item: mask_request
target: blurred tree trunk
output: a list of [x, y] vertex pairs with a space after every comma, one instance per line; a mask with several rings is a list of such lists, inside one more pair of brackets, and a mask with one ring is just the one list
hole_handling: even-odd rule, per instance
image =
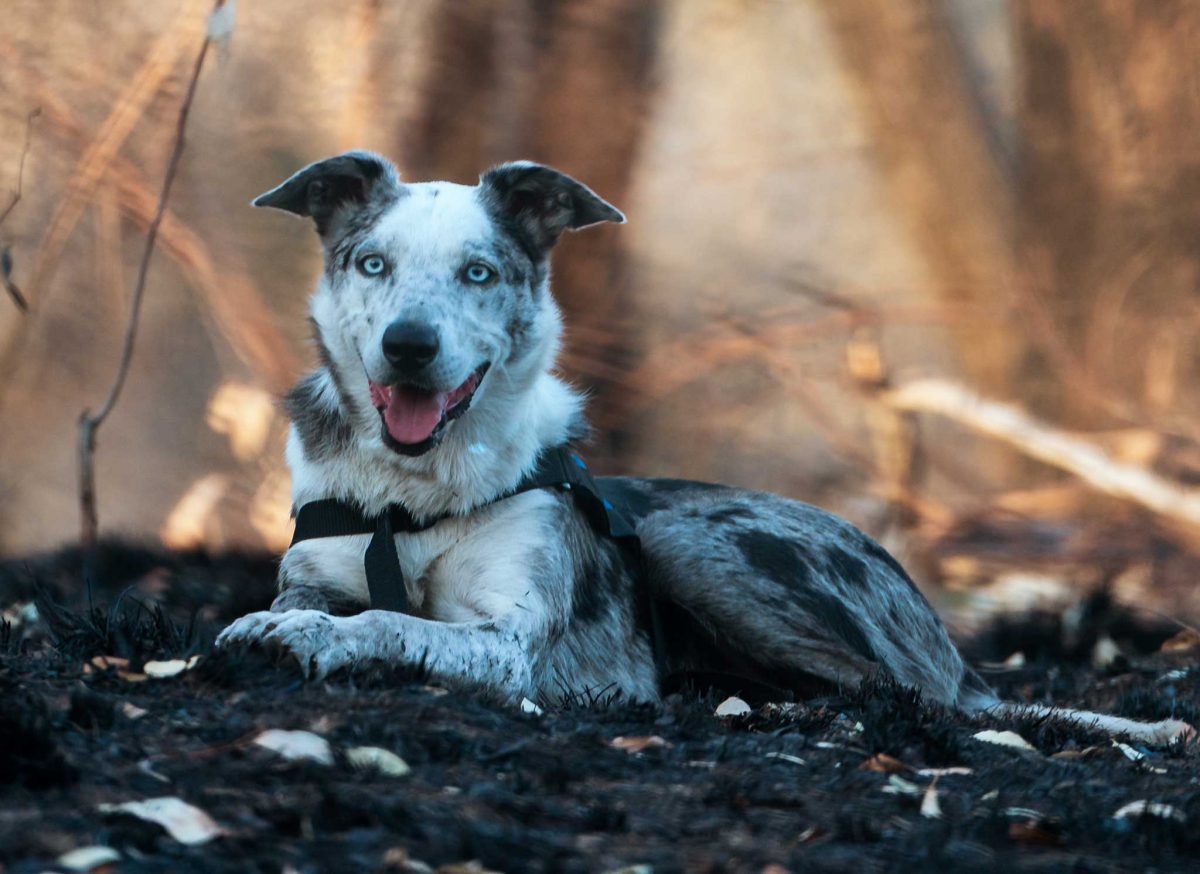
[[[659, 0], [524, 0], [520, 2], [441, 3], [436, 10], [429, 50], [432, 56], [415, 133], [404, 137], [402, 172], [412, 179], [443, 178], [470, 183], [490, 164], [519, 158], [550, 164], [580, 179], [620, 208], [625, 202], [648, 107], [660, 9]], [[602, 429], [600, 451], [611, 449], [625, 416], [619, 379], [624, 360], [634, 351], [628, 339], [628, 284], [623, 270], [618, 230], [609, 226], [565, 237], [556, 256], [554, 290], [569, 319], [566, 370], [592, 389], [591, 417]]]
[[1106, 413], [1196, 432], [1200, 360], [1194, 338], [1200, 309], [1200, 69], [1200, 4], [1183, 0], [1015, 0], [1015, 26], [1022, 67], [1019, 110], [1020, 154], [1018, 237], [1024, 259], [1064, 350], [1095, 390], [1087, 394], [1065, 392], [1062, 412], [1073, 425], [1103, 424]]
[[820, 0], [840, 50], [840, 59], [852, 79], [895, 212], [902, 219], [933, 275], [935, 298], [952, 305], [949, 328], [966, 375], [986, 393], [1008, 395], [1026, 352], [1026, 333], [1018, 328], [1013, 313], [1013, 200], [1009, 169], [987, 118], [951, 26], [939, 0]]

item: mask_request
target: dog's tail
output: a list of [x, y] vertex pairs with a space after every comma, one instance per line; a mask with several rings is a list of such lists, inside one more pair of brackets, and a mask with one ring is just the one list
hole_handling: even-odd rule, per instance
[[1187, 741], [1197, 737], [1196, 729], [1185, 721], [1171, 719], [1154, 722], [1145, 722], [1090, 711], [1036, 704], [1025, 704], [1003, 701], [996, 694], [976, 672], [968, 668], [964, 673], [955, 705], [962, 711], [1004, 718], [1021, 718], [1052, 719], [1075, 723], [1101, 732], [1112, 737], [1124, 736], [1143, 744], [1155, 746], [1168, 746], [1180, 739]]

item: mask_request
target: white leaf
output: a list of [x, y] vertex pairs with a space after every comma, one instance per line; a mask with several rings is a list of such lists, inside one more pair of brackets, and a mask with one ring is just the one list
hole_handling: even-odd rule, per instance
[[105, 846], [88, 846], [75, 849], [60, 856], [56, 861], [57, 865], [72, 871], [89, 872], [96, 868], [118, 862], [121, 858], [121, 854], [112, 848]]
[[143, 672], [148, 676], [154, 678], [169, 678], [192, 668], [198, 663], [200, 656], [196, 655], [186, 660], [180, 659], [157, 661], [147, 661], [144, 665]]
[[895, 774], [891, 774], [888, 779], [887, 785], [881, 789], [886, 794], [892, 794], [912, 796], [922, 795], [922, 791], [919, 786]]
[[1092, 652], [1092, 665], [1100, 670], [1106, 668], [1114, 663], [1121, 654], [1119, 648], [1113, 639], [1106, 634], [1097, 639]]
[[745, 715], [751, 713], [752, 709], [747, 702], [737, 697], [729, 697], [720, 703], [715, 710], [715, 715], [719, 717], [728, 717]]
[[798, 765], [805, 765], [808, 763], [805, 760], [799, 757], [785, 753], [779, 752], [770, 752], [766, 754], [766, 758], [774, 758], [789, 762]]
[[98, 809], [104, 813], [124, 813], [162, 826], [172, 838], [181, 843], [191, 845], [204, 844], [225, 832], [205, 811], [188, 804], [177, 797], [161, 797], [118, 804], [101, 804]]
[[1030, 808], [1013, 806], [1005, 808], [1004, 813], [1009, 818], [1039, 821], [1047, 819], [1040, 811]]
[[520, 708], [523, 713], [537, 715], [543, 715], [544, 711], [540, 706], [528, 698], [522, 698], [520, 704]]
[[410, 773], [411, 769], [405, 761], [393, 752], [383, 748], [371, 746], [362, 746], [346, 750], [346, 757], [350, 764], [357, 769], [375, 771], [386, 776], [401, 777]]
[[121, 711], [124, 716], [131, 720], [136, 720], [146, 715], [148, 711], [135, 705], [130, 702], [124, 702], [121, 706]]
[[972, 736], [975, 740], [1017, 749], [1034, 750], [1035, 748], [1019, 735], [1011, 731], [983, 730]]
[[920, 813], [923, 817], [930, 818], [941, 818], [942, 814], [940, 807], [936, 785], [938, 781], [934, 780], [926, 789], [923, 796], [920, 807]]
[[327, 740], [319, 735], [305, 731], [291, 731], [270, 729], [263, 732], [254, 739], [255, 744], [275, 752], [287, 760], [298, 761], [312, 761], [326, 765], [335, 764], [331, 748]]
[[1131, 802], [1123, 806], [1114, 813], [1112, 817], [1120, 819], [1135, 817], [1150, 816], [1166, 819], [1173, 819], [1181, 823], [1186, 823], [1186, 815], [1178, 808], [1169, 804], [1158, 802], [1152, 802], [1143, 799]]
[[946, 775], [972, 775], [974, 771], [970, 768], [959, 766], [939, 768], [929, 768], [921, 769], [916, 772], [919, 776], [928, 777], [940, 777]]

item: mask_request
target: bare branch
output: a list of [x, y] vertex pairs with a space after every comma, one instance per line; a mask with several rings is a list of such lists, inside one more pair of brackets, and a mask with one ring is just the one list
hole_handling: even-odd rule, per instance
[[[8, 205], [0, 215], [0, 226], [6, 221], [22, 197], [24, 168], [31, 142], [33, 122], [41, 112], [40, 107], [29, 111], [26, 121], [26, 134], [19, 162], [16, 188]], [[23, 312], [28, 312], [28, 303], [11, 277], [12, 269], [12, 261], [10, 252], [6, 247], [0, 254], [0, 279], [17, 308]]]
[[[166, 212], [168, 199], [184, 147], [186, 127], [201, 71], [211, 42], [206, 34], [197, 56], [177, 120], [173, 148], [169, 158], [155, 214], [148, 228], [146, 241], [130, 303], [129, 314], [120, 362], [106, 398], [96, 413], [84, 410], [79, 419], [79, 480], [81, 515], [81, 539], [86, 555], [92, 553], [96, 540], [98, 524], [95, 499], [94, 460], [96, 433], [116, 405], [126, 380], [133, 354], [148, 271], [160, 225]], [[217, 0], [216, 7], [223, 5], [224, 0]]]
[[1193, 532], [1200, 528], [1200, 490], [1188, 488], [1141, 466], [1119, 461], [1091, 442], [1037, 420], [1016, 406], [987, 399], [956, 383], [937, 379], [925, 379], [912, 382], [882, 394], [883, 400], [895, 409], [939, 414], [973, 430], [1000, 440], [1024, 454], [1072, 474], [1096, 491], [1133, 502]]
[[26, 135], [19, 162], [17, 181], [17, 186], [10, 202], [0, 216], [0, 226], [7, 219], [22, 197], [23, 175], [26, 160], [30, 146], [33, 122], [41, 113], [40, 107], [31, 110], [26, 119]]

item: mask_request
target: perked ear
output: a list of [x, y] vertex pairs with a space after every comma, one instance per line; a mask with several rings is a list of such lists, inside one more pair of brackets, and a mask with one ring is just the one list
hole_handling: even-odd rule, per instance
[[564, 230], [574, 230], [603, 222], [625, 223], [625, 216], [582, 183], [552, 168], [529, 162], [515, 162], [501, 165], [486, 172], [479, 182], [486, 198], [523, 233], [538, 255], [542, 255], [554, 245]]
[[399, 176], [393, 165], [383, 157], [364, 151], [353, 151], [310, 164], [277, 187], [257, 197], [251, 204], [257, 207], [269, 207], [313, 218], [318, 232], [323, 236], [327, 233], [337, 212], [344, 207], [363, 206], [395, 195], [399, 188]]

